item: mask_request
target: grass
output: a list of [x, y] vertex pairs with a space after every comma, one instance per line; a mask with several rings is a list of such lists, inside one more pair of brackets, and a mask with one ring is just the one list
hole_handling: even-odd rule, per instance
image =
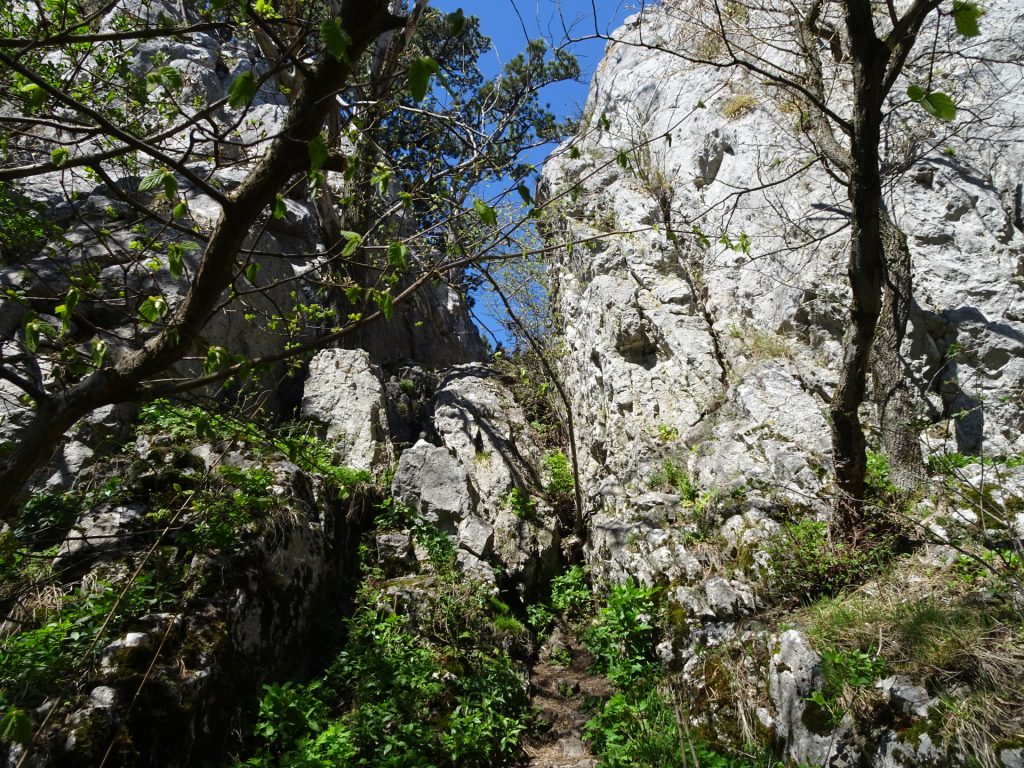
[[740, 93], [732, 96], [722, 105], [722, 112], [728, 119], [732, 120], [736, 119], [754, 110], [759, 102], [753, 94], [747, 93]]
[[[1008, 595], [1005, 599], [976, 581], [964, 581], [955, 571], [930, 569], [920, 555], [902, 560], [885, 578], [876, 579], [855, 591], [817, 602], [801, 610], [794, 617], [818, 649], [837, 658], [875, 658], [880, 666], [875, 675], [901, 674], [923, 685], [939, 702], [923, 726], [934, 739], [976, 758], [983, 767], [999, 765], [991, 746], [1001, 739], [1010, 739], [1024, 732], [1024, 717], [1019, 708], [1020, 691], [1024, 689], [1024, 617]], [[870, 707], [871, 687], [836, 686], [834, 679], [831, 693], [843, 708]], [[979, 579], [990, 580], [991, 575], [979, 575]]]

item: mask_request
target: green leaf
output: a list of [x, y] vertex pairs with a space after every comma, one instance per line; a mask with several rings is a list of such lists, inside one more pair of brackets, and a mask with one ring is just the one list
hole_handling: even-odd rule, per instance
[[407, 246], [400, 242], [393, 242], [388, 247], [387, 253], [389, 264], [397, 269], [404, 270], [408, 268], [408, 256], [409, 250]]
[[321, 133], [308, 142], [307, 149], [310, 161], [310, 169], [313, 173], [320, 171], [329, 156], [329, 151], [325, 139]]
[[63, 166], [67, 161], [71, 153], [66, 148], [60, 147], [52, 150], [51, 153], [51, 162], [58, 167]]
[[165, 298], [160, 295], [147, 297], [139, 306], [139, 314], [147, 324], [151, 324], [168, 313], [168, 306]]
[[533, 205], [533, 200], [532, 195], [528, 187], [524, 184], [519, 184], [516, 189], [519, 195], [522, 199], [525, 204], [529, 205]]
[[927, 91], [920, 86], [912, 85], [907, 88], [907, 94], [910, 99], [920, 104], [927, 113], [941, 120], [948, 121], [955, 119], [957, 111], [955, 103], [950, 96], [941, 92]]
[[168, 267], [172, 278], [177, 279], [181, 277], [184, 270], [183, 253], [183, 249], [176, 244], [171, 244], [168, 248]]
[[231, 107], [238, 109], [248, 106], [254, 100], [257, 90], [257, 79], [255, 73], [251, 71], [247, 71], [238, 76], [230, 85], [228, 91], [228, 102]]
[[466, 20], [463, 10], [460, 8], [445, 16], [446, 25], [449, 36], [453, 37], [457, 37], [461, 35], [465, 28]]
[[930, 92], [921, 103], [922, 107], [930, 114], [944, 121], [951, 121], [955, 119], [957, 112], [955, 103], [950, 96], [941, 92]]
[[31, 720], [25, 710], [10, 705], [5, 712], [0, 722], [0, 741], [22, 744], [28, 744], [32, 739], [32, 725]]
[[45, 103], [46, 97], [45, 91], [36, 83], [29, 83], [22, 86], [19, 90], [27, 97], [30, 107], [35, 108], [39, 108]]
[[320, 30], [324, 45], [328, 53], [334, 58], [339, 61], [345, 58], [348, 49], [352, 41], [351, 38], [341, 25], [341, 20], [337, 18], [333, 18], [324, 21], [321, 25]]
[[431, 76], [440, 73], [439, 64], [431, 57], [418, 57], [410, 63], [407, 75], [410, 94], [416, 102], [422, 101], [426, 94]]
[[979, 20], [983, 12], [981, 8], [977, 3], [966, 0], [954, 0], [951, 14], [954, 20], [957, 32], [961, 35], [967, 37], [972, 37], [980, 35]]
[[225, 348], [218, 346], [211, 346], [208, 350], [204, 364], [204, 374], [209, 375], [230, 364], [231, 360], [231, 355]]
[[692, 233], [697, 237], [698, 244], [704, 249], [710, 248], [711, 242], [704, 232], [697, 225], [693, 225], [691, 229]]
[[26, 348], [32, 353], [37, 352], [39, 337], [39, 320], [31, 320], [25, 323], [24, 330], [24, 343]]
[[55, 338], [58, 334], [57, 329], [47, 323], [35, 317], [31, 317], [26, 322], [24, 328], [24, 342], [27, 349], [33, 353], [37, 351], [40, 336], [44, 335], [50, 338]]
[[377, 166], [370, 180], [373, 185], [376, 186], [380, 195], [385, 196], [389, 182], [392, 176], [392, 170], [385, 166]]
[[478, 198], [473, 201], [473, 209], [480, 219], [485, 225], [494, 226], [497, 224], [497, 215], [495, 209]]
[[385, 320], [391, 320], [393, 313], [393, 298], [389, 293], [381, 292], [376, 292], [374, 298], [382, 315], [384, 316]]
[[61, 333], [66, 334], [70, 327], [71, 316], [80, 299], [80, 293], [77, 288], [71, 287], [68, 292], [63, 303], [55, 307], [54, 313], [61, 321]]
[[616, 157], [616, 161], [623, 169], [627, 169], [629, 163], [627, 154], [624, 150], [619, 152]]
[[581, 155], [580, 149], [576, 146], [571, 146], [569, 150], [569, 155], [570, 159], [580, 159]]
[[178, 183], [176, 178], [173, 173], [166, 171], [162, 174], [161, 182], [165, 195], [168, 200], [172, 200], [177, 197]]
[[252, 262], [244, 269], [244, 274], [249, 283], [255, 285], [255, 279], [260, 267], [259, 263]]
[[183, 83], [180, 71], [173, 67], [169, 66], [163, 66], [150, 72], [146, 76], [146, 87], [147, 93], [151, 93], [159, 87], [163, 86], [168, 92], [177, 92], [181, 90]]
[[187, 204], [185, 200], [180, 200], [177, 205], [173, 208], [172, 214], [172, 218], [178, 219], [186, 216], [188, 212]]
[[281, 16], [274, 7], [272, 0], [256, 0], [253, 4], [253, 10], [258, 14], [266, 18], [281, 18]]
[[153, 171], [145, 176], [139, 184], [139, 191], [147, 191], [155, 189], [162, 185], [165, 171], [161, 168]]
[[286, 216], [287, 209], [282, 195], [276, 195], [272, 210], [273, 217], [278, 220], [282, 219]]
[[347, 241], [341, 252], [342, 258], [347, 258], [351, 256], [361, 244], [363, 239], [361, 235], [357, 233], [349, 231], [340, 231], [340, 236]]
[[105, 359], [107, 351], [107, 345], [105, 341], [98, 339], [93, 339], [91, 346], [91, 353], [93, 367], [97, 369], [101, 368]]

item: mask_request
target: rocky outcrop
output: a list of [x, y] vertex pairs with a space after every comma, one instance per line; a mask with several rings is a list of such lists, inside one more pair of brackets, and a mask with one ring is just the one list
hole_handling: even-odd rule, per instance
[[[664, 586], [680, 617], [679, 640], [658, 649], [668, 663], [680, 665], [710, 710], [725, 698], [740, 707], [721, 721], [744, 722], [748, 739], [756, 721], [793, 762], [819, 765], [934, 764], [951, 756], [927, 738], [904, 739], [910, 720], [922, 729], [913, 680], [890, 681], [876, 719], [904, 718], [898, 728], [847, 715], [834, 722], [809, 699], [821, 686], [819, 660], [806, 637], [787, 631], [764, 656], [754, 656], [744, 642], [747, 618], [766, 606], [765, 581], [789, 566], [780, 552], [773, 565], [764, 542], [788, 523], [826, 519], [830, 508], [831, 456], [827, 410], [837, 380], [849, 301], [845, 270], [848, 241], [847, 191], [821, 163], [798, 100], [754, 72], [730, 64], [712, 10], [687, 0], [667, 0], [630, 18], [613, 34], [593, 81], [579, 133], [546, 161], [540, 194], [554, 212], [547, 220], [549, 242], [575, 243], [559, 250], [550, 287], [565, 334], [560, 372], [572, 399], [589, 533], [586, 556], [595, 574]], [[901, 103], [907, 83], [896, 84], [886, 136], [888, 210], [906, 236], [913, 267], [913, 305], [900, 357], [912, 394], [913, 410], [885, 416], [915, 426], [924, 455], [953, 453], [1008, 457], [1024, 450], [1022, 283], [1024, 228], [1019, 215], [1022, 114], [1015, 67], [1003, 56], [1023, 24], [1013, 3], [990, 3], [970, 61], [950, 57], [944, 65], [962, 111], [987, 118], [943, 126]], [[798, 69], [785, 50], [796, 50], [789, 21], [768, 8], [733, 4], [723, 14], [745, 54]], [[706, 658], [712, 647], [726, 648], [769, 674], [720, 692]], [[937, 518], [978, 523], [963, 499], [937, 502], [946, 511], [923, 519], [943, 542], [952, 534]], [[968, 469], [966, 483], [986, 499], [1002, 484]], [[1017, 502], [995, 502], [1007, 515], [995, 527], [1011, 542]], [[879, 417], [870, 401], [862, 409], [872, 447], [878, 451]], [[697, 712], [712, 734], [720, 733], [711, 714]], [[835, 109], [847, 109], [838, 85]]]
[[433, 403], [433, 425], [439, 446], [422, 439], [404, 451], [398, 461], [392, 488], [395, 499], [447, 532], [457, 535], [461, 567], [494, 581], [492, 566], [499, 566], [502, 584], [525, 594], [543, 586], [556, 573], [560, 563], [560, 532], [557, 519], [537, 492], [540, 488], [539, 467], [542, 452], [532, 439], [525, 418], [509, 392], [485, 366], [470, 365], [451, 368], [442, 381]]
[[[670, 2], [631, 18], [614, 34], [593, 82], [580, 133], [545, 165], [543, 192], [557, 211], [550, 224], [570, 241], [619, 230], [630, 231], [562, 251], [553, 284], [568, 349], [562, 367], [582, 431], [580, 445], [590, 497], [612, 480], [639, 495], [665, 455], [675, 453], [701, 488], [769, 485], [792, 503], [818, 505], [830, 456], [825, 411], [836, 376], [848, 291], [845, 282], [844, 190], [816, 164], [805, 132], [787, 117], [786, 96], [743, 69], [687, 63], [694, 35], [692, 3]], [[995, 117], [990, 128], [978, 126], [979, 138], [921, 141], [908, 171], [892, 178], [892, 213], [908, 237], [914, 268], [914, 308], [903, 354], [916, 392], [917, 413], [900, 416], [921, 422], [925, 450], [1006, 455], [1020, 451], [1024, 415], [1014, 395], [1023, 385], [1020, 269], [1024, 237], [1013, 202], [1020, 183], [1018, 146], [1008, 135], [998, 138]], [[984, 106], [1014, 121], [1014, 101], [994, 103], [998, 78], [1010, 71], [995, 64], [989, 74], [964, 71], [963, 110]], [[998, 46], [1015, 19], [1012, 7], [996, 4], [987, 12], [984, 45]], [[905, 140], [919, 141], [921, 116], [911, 113]]]

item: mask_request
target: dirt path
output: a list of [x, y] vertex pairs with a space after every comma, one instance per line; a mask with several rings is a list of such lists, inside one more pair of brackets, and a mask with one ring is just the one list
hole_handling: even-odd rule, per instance
[[[525, 750], [530, 759], [525, 765], [529, 768], [594, 768], [599, 762], [582, 739], [582, 728], [591, 715], [588, 705], [595, 700], [610, 695], [612, 691], [610, 683], [603, 677], [588, 673], [594, 659], [573, 637], [556, 630], [542, 648], [540, 659], [533, 669], [530, 682], [531, 704], [541, 720], [551, 724], [549, 729], [528, 738], [525, 745]], [[571, 662], [565, 658], [565, 650], [571, 656]], [[566, 649], [560, 654], [555, 651], [559, 648]]]

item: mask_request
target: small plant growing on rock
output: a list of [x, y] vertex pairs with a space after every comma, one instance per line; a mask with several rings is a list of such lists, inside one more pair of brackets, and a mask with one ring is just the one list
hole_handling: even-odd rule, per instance
[[510, 490], [504, 499], [504, 504], [516, 517], [527, 520], [532, 519], [536, 516], [536, 505], [527, 492], [517, 487]]
[[679, 428], [673, 425], [663, 424], [659, 424], [657, 428], [657, 435], [659, 440], [663, 443], [674, 442], [679, 438]]
[[751, 93], [740, 93], [732, 96], [722, 105], [722, 113], [730, 120], [737, 119], [743, 115], [752, 111], [758, 105], [758, 101]]
[[767, 551], [776, 569], [766, 591], [777, 601], [810, 601], [819, 596], [836, 594], [848, 586], [862, 582], [878, 571], [880, 567], [892, 554], [891, 537], [878, 535], [865, 537], [857, 546], [831, 543], [828, 538], [827, 525], [823, 522], [804, 520], [786, 526], [768, 541]]

